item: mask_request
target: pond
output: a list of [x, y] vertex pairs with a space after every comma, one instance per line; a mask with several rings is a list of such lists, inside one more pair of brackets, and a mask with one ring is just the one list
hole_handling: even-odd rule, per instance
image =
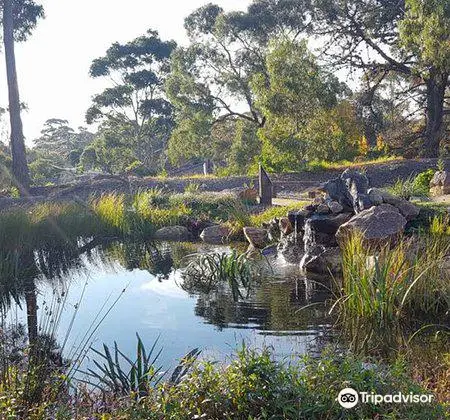
[[[192, 253], [230, 252], [231, 247], [186, 243], [160, 243], [113, 242], [101, 244], [75, 256], [60, 255], [54, 250], [33, 257], [36, 268], [33, 280], [36, 290], [36, 314], [28, 314], [28, 323], [37, 321], [39, 333], [54, 331], [59, 346], [64, 348], [64, 356], [71, 357], [84, 342], [100, 350], [104, 342], [112, 347], [116, 341], [121, 351], [133, 359], [136, 353], [136, 332], [149, 348], [159, 336], [158, 347], [163, 347], [158, 363], [168, 369], [193, 348], [202, 349], [202, 357], [222, 360], [233, 354], [242, 343], [259, 348], [270, 346], [278, 359], [307, 353], [318, 354], [329, 338], [329, 328], [332, 321], [327, 316], [324, 305], [314, 303], [323, 302], [330, 297], [325, 287], [301, 274], [297, 265], [288, 264], [275, 253], [254, 263], [261, 266], [263, 275], [237, 300], [228, 284], [221, 284], [207, 291], [187, 288], [183, 279], [184, 269]], [[26, 304], [30, 307], [30, 301], [21, 296], [21, 308], [11, 304], [7, 319], [27, 322]], [[301, 309], [308, 305], [310, 309]]]

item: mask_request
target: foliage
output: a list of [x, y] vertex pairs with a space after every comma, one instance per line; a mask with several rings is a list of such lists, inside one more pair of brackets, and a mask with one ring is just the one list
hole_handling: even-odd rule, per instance
[[268, 167], [277, 171], [295, 170], [301, 162], [319, 158], [330, 159], [341, 159], [355, 157], [357, 150], [357, 140], [360, 136], [360, 132], [353, 108], [349, 102], [338, 102], [348, 91], [346, 85], [339, 82], [335, 76], [326, 72], [317, 64], [317, 60], [308, 50], [305, 42], [281, 40], [272, 42], [266, 55], [266, 74], [256, 74], [252, 80], [252, 87], [255, 92], [257, 105], [266, 119], [265, 125], [258, 132], [262, 140], [262, 161]]
[[412, 175], [405, 179], [399, 179], [390, 187], [388, 189], [389, 192], [397, 196], [404, 198], [408, 200], [412, 197], [427, 197], [429, 194], [430, 182], [434, 174], [434, 170], [430, 169], [419, 174], [414, 177]]
[[250, 218], [251, 222], [250, 223], [251, 226], [262, 226], [263, 224], [268, 222], [275, 218], [283, 217], [287, 216], [288, 212], [298, 210], [308, 203], [306, 202], [299, 202], [294, 204], [286, 206], [274, 206], [267, 209], [260, 213], [252, 214]]
[[[166, 99], [163, 85], [170, 69], [169, 58], [176, 45], [173, 41], [162, 41], [156, 31], [149, 30], [147, 34], [125, 44], [114, 43], [107, 51], [105, 56], [94, 60], [90, 69], [91, 78], [108, 77], [113, 80], [113, 85], [94, 97], [92, 106], [87, 112], [86, 117], [89, 124], [97, 120], [104, 121], [96, 140], [97, 146], [103, 153], [97, 153], [99, 167], [109, 162], [110, 170], [116, 172], [122, 170], [138, 159], [148, 168], [155, 173], [160, 169], [162, 155], [172, 128], [172, 106]], [[112, 162], [120, 158], [124, 161], [118, 168], [112, 166]], [[109, 156], [118, 149], [123, 152]]]
[[[248, 297], [251, 285], [252, 278], [254, 274], [251, 269], [251, 263], [245, 254], [238, 255], [234, 249], [231, 254], [221, 253], [197, 254], [190, 256], [191, 260], [184, 270], [182, 276], [183, 280], [181, 287], [190, 292], [202, 292], [207, 293], [216, 288], [222, 283], [228, 284], [231, 290], [233, 298], [236, 302], [241, 298]], [[243, 290], [247, 292], [244, 295]]]
[[342, 291], [332, 308], [337, 310], [346, 333], [350, 337], [351, 347], [356, 351], [387, 353], [397, 346], [396, 340], [401, 339], [400, 329], [401, 325], [411, 325], [414, 315], [421, 312], [429, 315], [443, 313], [449, 309], [448, 275], [443, 268], [443, 263], [450, 248], [449, 238], [441, 235], [428, 235], [400, 242], [394, 246], [387, 244], [378, 249], [366, 245], [361, 235], [348, 236], [343, 247], [342, 263], [343, 269]]
[[[419, 133], [423, 135], [422, 153], [430, 157], [437, 157], [442, 137], [443, 119], [443, 100], [448, 82], [449, 62], [449, 50], [446, 43], [450, 19], [448, 4], [445, 0], [428, 1], [410, 0], [403, 2], [386, 2], [382, 0], [350, 0], [338, 2], [318, 1], [310, 2], [309, 7], [314, 17], [311, 23], [312, 31], [328, 39], [321, 51], [336, 69], [346, 65], [353, 69], [358, 69], [364, 74], [362, 79], [367, 88], [360, 102], [367, 114], [373, 114], [376, 92], [390, 91], [389, 95], [395, 99], [394, 113], [401, 113], [406, 103], [411, 105], [412, 111], [403, 118], [398, 118], [397, 124], [400, 128], [413, 121], [411, 114], [415, 117], [424, 113], [427, 118]], [[420, 106], [412, 105], [418, 99]]]

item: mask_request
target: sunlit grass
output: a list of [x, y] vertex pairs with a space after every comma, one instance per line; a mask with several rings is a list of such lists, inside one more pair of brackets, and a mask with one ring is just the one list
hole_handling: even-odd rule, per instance
[[383, 156], [378, 158], [374, 159], [367, 160], [355, 162], [356, 161], [341, 161], [335, 162], [323, 161], [312, 161], [307, 163], [306, 171], [332, 170], [338, 170], [355, 167], [362, 167], [372, 165], [397, 161], [400, 161], [404, 158], [395, 156]]
[[294, 211], [299, 210], [303, 207], [309, 203], [307, 202], [300, 202], [300, 201], [291, 205], [285, 206], [274, 206], [267, 209], [260, 213], [250, 215], [251, 226], [262, 226], [263, 223], [266, 223], [275, 218], [283, 217], [287, 215], [289, 211]]

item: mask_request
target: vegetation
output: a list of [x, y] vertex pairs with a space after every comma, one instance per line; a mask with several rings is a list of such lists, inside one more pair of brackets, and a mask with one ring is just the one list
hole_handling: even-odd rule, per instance
[[430, 182], [435, 172], [433, 169], [430, 169], [415, 176], [416, 177], [411, 176], [404, 180], [398, 179], [392, 186], [388, 188], [388, 191], [394, 195], [404, 198], [408, 200], [412, 197], [427, 197], [429, 194], [430, 186]]
[[[340, 390], [351, 385], [355, 390], [383, 394], [410, 393], [421, 394], [427, 392], [408, 377], [404, 364], [398, 363], [391, 367], [378, 364], [367, 364], [360, 358], [335, 356], [326, 352], [319, 360], [306, 357], [286, 363], [274, 361], [267, 349], [259, 353], [244, 347], [230, 364], [224, 366], [209, 362], [195, 363], [188, 372], [176, 381], [167, 382], [145, 389], [145, 395], [137, 399], [131, 394], [120, 399], [113, 398], [108, 385], [97, 396], [104, 403], [96, 405], [94, 396], [81, 388], [74, 398], [67, 398], [60, 393], [48, 393], [43, 401], [29, 405], [23, 399], [18, 388], [12, 387], [1, 387], [0, 399], [4, 413], [13, 418], [24, 416], [31, 419], [41, 419], [51, 417], [68, 420], [76, 413], [77, 419], [100, 418], [190, 419], [196, 416], [212, 419], [257, 419], [278, 417], [288, 419], [306, 418], [311, 419], [335, 418], [344, 414], [343, 410], [335, 399]], [[352, 410], [345, 412], [346, 418], [368, 418], [383, 416], [395, 419], [409, 418], [414, 419], [440, 419], [445, 417], [445, 406], [433, 401], [428, 404], [360, 404]], [[111, 363], [115, 363], [112, 357], [108, 357]]]
[[343, 273], [341, 294], [333, 305], [333, 310], [337, 310], [345, 331], [349, 336], [352, 348], [357, 352], [386, 354], [404, 343], [404, 332], [414, 327], [415, 316], [420, 314], [433, 319], [449, 311], [450, 295], [448, 273], [443, 267], [443, 263], [450, 250], [450, 240], [446, 233], [447, 227], [440, 219], [436, 219], [431, 223], [432, 229], [430, 233], [423, 233], [416, 237], [401, 241], [393, 247], [390, 243], [378, 249], [366, 245], [360, 235], [349, 236], [344, 246], [342, 259]]

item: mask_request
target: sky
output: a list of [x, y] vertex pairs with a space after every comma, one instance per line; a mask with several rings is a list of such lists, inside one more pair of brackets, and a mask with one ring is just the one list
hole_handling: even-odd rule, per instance
[[[46, 18], [40, 21], [32, 36], [27, 41], [16, 46], [16, 57], [21, 100], [29, 109], [22, 115], [26, 142], [30, 146], [34, 138], [38, 137], [44, 123], [49, 118], [67, 119], [72, 127], [85, 126], [84, 115], [90, 104], [91, 97], [105, 87], [105, 81], [91, 79], [88, 74], [92, 60], [103, 55], [113, 42], [127, 42], [143, 34], [150, 28], [158, 30], [162, 39], [173, 39], [180, 44], [186, 44], [187, 41], [183, 26], [184, 18], [197, 8], [211, 1], [209, 0], [40, 0], [45, 10]], [[251, 0], [214, 0], [226, 10], [244, 10]], [[7, 107], [7, 88], [3, 53], [0, 74], [0, 106]]]

